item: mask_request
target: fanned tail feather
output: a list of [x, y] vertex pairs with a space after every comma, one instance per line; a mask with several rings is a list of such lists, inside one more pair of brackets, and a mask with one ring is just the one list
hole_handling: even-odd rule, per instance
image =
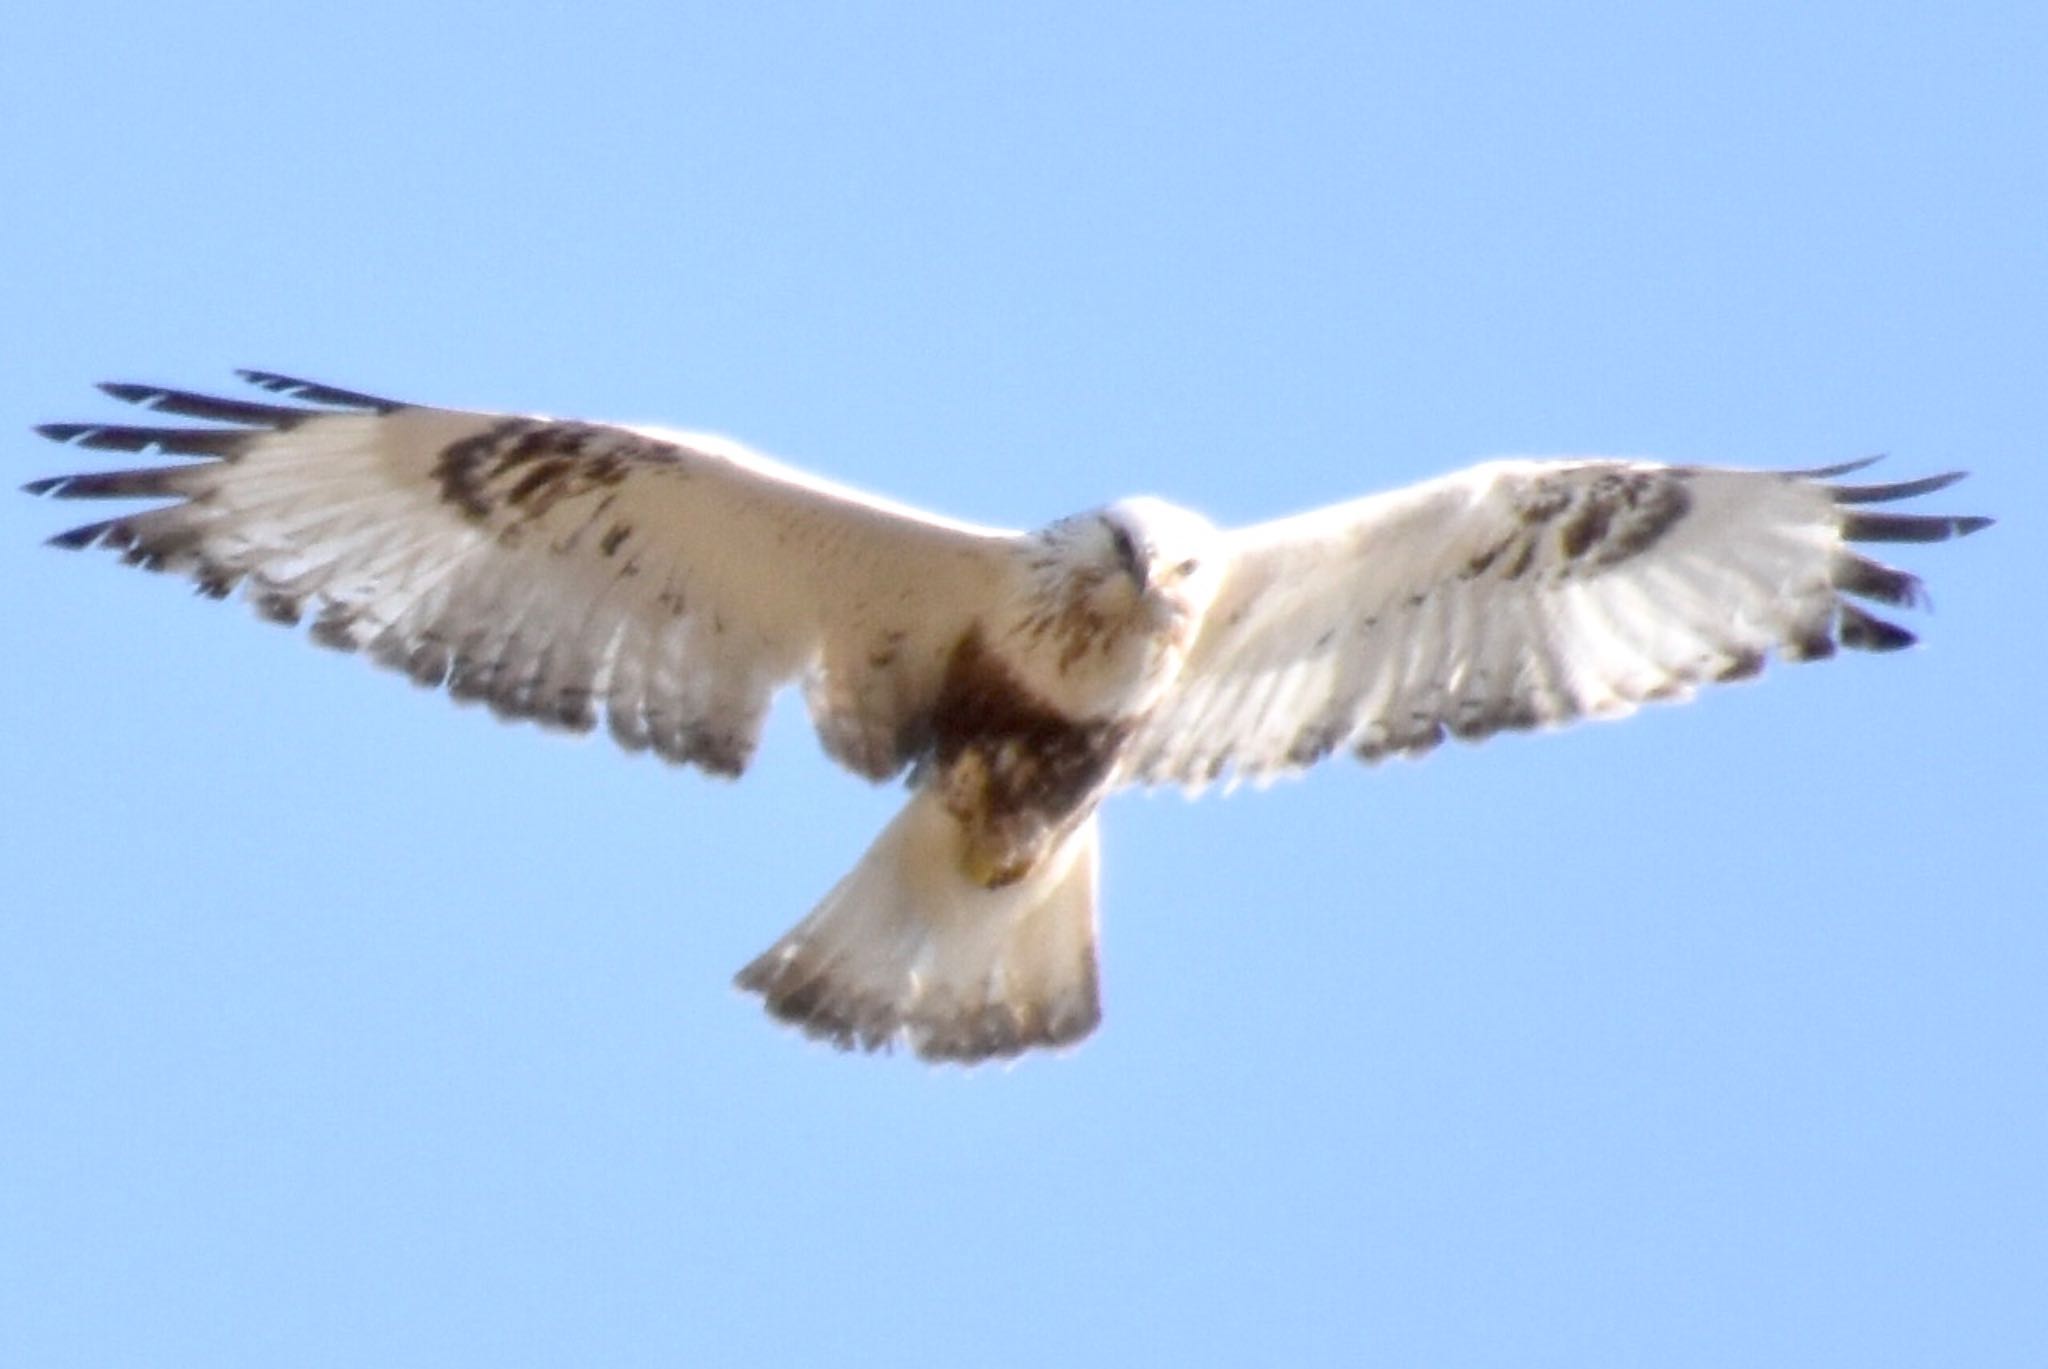
[[901, 1039], [925, 1059], [973, 1062], [1077, 1042], [1094, 1030], [1100, 1016], [1096, 961], [1097, 818], [1092, 814], [1023, 880], [992, 890], [971, 882], [960, 869], [960, 830], [937, 795], [921, 790], [807, 918], [737, 975], [738, 987], [761, 994], [769, 1013], [843, 1049], [883, 1050]]

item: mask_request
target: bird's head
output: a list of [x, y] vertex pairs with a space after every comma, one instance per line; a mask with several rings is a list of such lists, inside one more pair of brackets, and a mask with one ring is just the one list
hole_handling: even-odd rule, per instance
[[1214, 595], [1221, 568], [1217, 529], [1199, 514], [1148, 495], [1126, 499], [1053, 525], [1044, 535], [1071, 590], [1080, 592], [1094, 611], [1114, 620], [1144, 615], [1158, 627], [1198, 619]]

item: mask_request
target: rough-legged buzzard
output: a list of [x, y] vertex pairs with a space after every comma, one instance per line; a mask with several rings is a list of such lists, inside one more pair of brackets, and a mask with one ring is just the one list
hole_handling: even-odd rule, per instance
[[1402, 490], [1234, 531], [1154, 498], [1129, 499], [1026, 533], [956, 523], [833, 485], [711, 436], [414, 406], [263, 372], [244, 378], [290, 403], [237, 401], [135, 384], [104, 387], [114, 397], [195, 425], [47, 424], [42, 433], [75, 446], [197, 460], [35, 481], [32, 493], [172, 501], [61, 533], [58, 546], [117, 548], [131, 564], [183, 573], [216, 598], [239, 591], [267, 619], [311, 623], [311, 635], [512, 717], [579, 731], [604, 724], [618, 743], [729, 776], [744, 770], [776, 688], [798, 679], [825, 749], [870, 780], [909, 774], [911, 801], [813, 913], [738, 975], [776, 1015], [844, 1048], [906, 1042], [927, 1058], [971, 1061], [1079, 1041], [1098, 1023], [1095, 915], [1098, 803], [1118, 785], [1263, 780], [1342, 750], [1369, 760], [1461, 739], [1606, 715], [1760, 671], [1768, 653], [1795, 660], [1909, 645], [1912, 634], [1862, 605], [1912, 606], [1918, 581], [1853, 549], [1855, 543], [1936, 541], [1981, 529], [1988, 519], [1897, 513], [1878, 507], [1946, 488], [1958, 473], [1882, 485], [1830, 484], [1863, 463], [1785, 474], [1598, 459], [1498, 461]]

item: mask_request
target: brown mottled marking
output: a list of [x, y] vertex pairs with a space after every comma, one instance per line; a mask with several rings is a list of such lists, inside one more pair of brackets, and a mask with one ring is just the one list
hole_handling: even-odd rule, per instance
[[1734, 682], [1755, 677], [1763, 670], [1765, 662], [1764, 653], [1754, 650], [1743, 650], [1733, 656], [1715, 671], [1712, 678], [1718, 682]]
[[1559, 545], [1568, 559], [1576, 559], [1607, 535], [1616, 510], [1614, 504], [1595, 493], [1582, 502], [1579, 508], [1559, 529]]
[[1505, 696], [1495, 698], [1464, 701], [1448, 724], [1449, 731], [1460, 740], [1471, 741], [1482, 739], [1504, 730], [1527, 731], [1542, 725], [1543, 715], [1534, 700], [1518, 696]]
[[1828, 624], [1823, 623], [1817, 627], [1801, 629], [1799, 635], [1783, 643], [1782, 653], [1787, 660], [1799, 662], [1822, 660], [1832, 657], [1837, 650]]
[[1514, 557], [1502, 570], [1502, 578], [1509, 581], [1519, 580], [1529, 570], [1532, 563], [1535, 549], [1534, 538], [1524, 537]]
[[1302, 729], [1290, 743], [1285, 760], [1290, 766], [1305, 767], [1319, 761], [1332, 752], [1349, 729], [1347, 721], [1325, 720]]
[[612, 526], [601, 539], [599, 545], [601, 554], [608, 558], [616, 554], [619, 548], [633, 532], [632, 524], [620, 523]]
[[1515, 541], [1513, 537], [1503, 539], [1469, 558], [1462, 572], [1462, 578], [1469, 580], [1484, 574], [1500, 556]]
[[931, 717], [933, 780], [967, 834], [967, 873], [990, 888], [1022, 879], [1101, 791], [1133, 727], [1125, 721], [1077, 722], [1054, 711], [1026, 692], [1000, 660], [988, 651], [977, 630], [964, 638], [953, 652]]
[[1597, 567], [1613, 566], [1649, 550], [1690, 510], [1691, 498], [1682, 481], [1683, 472], [1606, 471], [1599, 475], [1579, 495], [1574, 512], [1559, 528], [1559, 545], [1567, 559], [1575, 561], [1588, 556]]
[[[454, 505], [472, 522], [485, 522], [505, 506], [516, 508], [527, 521], [543, 517], [558, 501], [622, 482], [630, 471], [635, 456], [653, 457], [659, 448], [591, 425], [512, 417], [445, 447], [432, 468], [444, 501]], [[614, 447], [592, 456], [585, 453], [600, 439]]]
[[255, 596], [252, 601], [259, 616], [270, 622], [288, 626], [297, 626], [303, 614], [303, 597], [271, 589]]
[[532, 421], [514, 418], [501, 421], [476, 434], [448, 445], [436, 459], [433, 474], [440, 485], [443, 501], [456, 505], [471, 521], [484, 521], [491, 513], [495, 505], [483, 495], [488, 478], [483, 467], [494, 451], [518, 434], [528, 431], [534, 426]]
[[572, 467], [572, 461], [566, 457], [554, 457], [536, 461], [531, 470], [527, 472], [511, 487], [506, 496], [507, 502], [514, 505], [522, 504], [543, 489], [558, 482]]
[[1520, 504], [1517, 513], [1522, 523], [1533, 528], [1546, 523], [1565, 511], [1572, 501], [1572, 496], [1563, 481], [1544, 480], [1537, 483]]

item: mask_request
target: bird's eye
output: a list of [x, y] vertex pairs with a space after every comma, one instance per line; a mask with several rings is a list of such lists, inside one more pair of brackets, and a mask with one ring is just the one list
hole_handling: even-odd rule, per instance
[[1189, 558], [1179, 563], [1175, 569], [1176, 575], [1183, 578], [1193, 575], [1199, 567], [1199, 560], [1195, 558]]

